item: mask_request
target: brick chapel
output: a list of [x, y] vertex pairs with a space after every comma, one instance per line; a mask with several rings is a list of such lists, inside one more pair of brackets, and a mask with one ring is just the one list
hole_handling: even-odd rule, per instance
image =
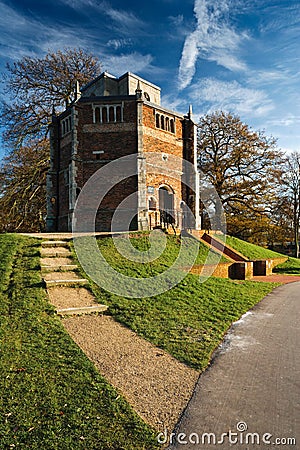
[[[99, 206], [96, 221], [96, 231], [110, 231], [112, 217], [118, 205], [133, 192], [137, 192], [136, 209], [131, 225], [131, 229], [151, 229], [156, 227], [189, 228], [200, 229], [199, 202], [199, 186], [197, 166], [196, 135], [196, 126], [193, 121], [191, 107], [186, 116], [161, 106], [159, 87], [131, 73], [127, 73], [117, 78], [105, 72], [80, 90], [77, 85], [75, 100], [58, 116], [53, 114], [50, 130], [50, 167], [47, 178], [47, 231], [71, 231], [73, 213], [77, 198], [85, 184], [93, 174], [106, 164], [123, 156], [135, 154], [142, 158], [151, 152], [161, 154], [161, 167], [168, 167], [170, 154], [190, 162], [193, 168], [191, 176], [193, 188], [185, 182], [186, 175], [182, 168], [181, 181], [165, 174], [151, 173], [147, 169], [147, 164], [137, 171], [136, 175], [114, 187]], [[193, 215], [184, 213], [188, 209], [192, 211]], [[174, 170], [170, 164], [170, 173]], [[122, 231], [122, 222], [118, 228]]]

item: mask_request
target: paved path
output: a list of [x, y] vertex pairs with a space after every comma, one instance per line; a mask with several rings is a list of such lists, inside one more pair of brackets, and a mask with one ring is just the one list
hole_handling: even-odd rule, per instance
[[[169, 449], [237, 449], [241, 450], [274, 449], [300, 449], [300, 334], [299, 330], [300, 308], [300, 282], [281, 286], [273, 291], [249, 313], [233, 326], [210, 368], [200, 377], [197, 387], [177, 430], [177, 435]], [[274, 445], [276, 438], [296, 438], [297, 444], [293, 445], [285, 440], [279, 445]], [[213, 444], [214, 435], [210, 436], [210, 445], [207, 437], [202, 433], [215, 433], [216, 440], [225, 442]], [[259, 438], [260, 444], [252, 444], [252, 439], [257, 443]], [[222, 433], [230, 434], [222, 439]], [[241, 443], [235, 443], [237, 436]], [[205, 437], [205, 444], [200, 443]], [[196, 443], [199, 437], [200, 444]], [[246, 427], [247, 431], [241, 432]], [[257, 433], [256, 436], [249, 433]], [[164, 436], [160, 436], [162, 442]]]
[[251, 280], [251, 281], [270, 282], [276, 282], [285, 284], [295, 282], [300, 282], [300, 276], [295, 275], [275, 274], [271, 274], [273, 275], [265, 276], [254, 276]]

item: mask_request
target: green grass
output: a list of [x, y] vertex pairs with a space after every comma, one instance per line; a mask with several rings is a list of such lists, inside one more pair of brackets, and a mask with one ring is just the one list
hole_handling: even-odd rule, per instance
[[[285, 256], [281, 254], [259, 246], [228, 235], [226, 237], [226, 244], [241, 253], [246, 257], [251, 260], [270, 259], [279, 258]], [[218, 235], [217, 237], [222, 239], [222, 235]]]
[[[106, 303], [109, 307], [109, 313], [122, 323], [157, 346], [167, 351], [182, 362], [196, 369], [203, 370], [209, 363], [213, 352], [219, 344], [231, 324], [269, 293], [278, 284], [252, 282], [248, 281], [242, 282], [225, 279], [211, 278], [201, 284], [197, 275], [187, 275], [176, 287], [160, 295], [149, 298], [126, 298], [105, 291], [91, 282], [92, 289], [100, 303]], [[138, 269], [135, 263], [126, 260], [117, 253], [110, 238], [105, 239], [99, 239], [98, 244], [101, 251], [111, 263], [121, 271], [138, 276], [151, 276], [148, 265], [139, 264]], [[159, 260], [152, 264], [153, 275], [164, 266], [169, 267], [167, 262], [172, 260], [171, 255], [178, 251], [174, 247], [179, 246], [179, 241], [170, 240], [169, 248], [165, 250], [163, 261]], [[141, 239], [140, 243], [133, 241], [135, 246], [144, 245]]]
[[1, 405], [0, 432], [0, 449], [15, 448], [35, 450], [87, 449], [92, 450], [124, 449], [129, 450], [153, 449], [158, 448], [154, 432], [135, 414], [131, 408], [105, 380], [65, 331], [53, 308], [49, 305], [41, 280], [39, 268], [39, 243], [34, 239], [13, 235], [0, 235], [0, 282], [1, 310], [0, 339], [1, 349], [0, 372]]
[[[147, 234], [135, 236], [134, 233], [130, 239], [133, 248], [128, 254], [122, 255], [115, 247], [113, 239], [109, 238], [102, 238], [98, 241], [103, 255], [109, 264], [115, 269], [128, 276], [137, 277], [150, 277], [156, 274], [162, 273], [174, 263], [179, 254], [181, 243], [185, 249], [183, 259], [179, 266], [185, 267], [190, 264], [196, 254], [194, 264], [204, 264], [209, 256], [209, 262], [213, 264], [219, 262], [229, 262], [226, 258], [213, 251], [209, 251], [209, 247], [193, 238], [185, 238], [184, 242], [177, 236], [167, 236], [163, 235], [152, 242], [152, 247], [160, 256], [153, 261], [147, 263], [147, 258], [150, 256], [148, 252], [151, 247], [151, 243]], [[131, 256], [136, 248], [142, 254], [141, 261], [128, 261]], [[118, 237], [117, 240], [121, 246], [126, 244], [126, 240], [122, 237]], [[162, 252], [162, 250], [165, 238], [165, 248]], [[199, 251], [197, 248], [199, 245]]]
[[167, 351], [182, 362], [196, 369], [204, 370], [209, 363], [213, 352], [220, 342], [231, 324], [252, 307], [273, 289], [275, 285], [270, 283], [238, 282], [223, 279], [211, 278], [201, 285], [197, 276], [190, 275], [177, 286], [168, 292], [155, 297], [139, 299], [130, 299], [104, 293], [98, 288], [94, 288], [99, 300], [106, 302], [109, 306], [109, 312], [118, 320], [157, 346]]
[[300, 259], [289, 257], [287, 261], [279, 265], [275, 268], [272, 270], [275, 272], [283, 274], [298, 275], [300, 275]]

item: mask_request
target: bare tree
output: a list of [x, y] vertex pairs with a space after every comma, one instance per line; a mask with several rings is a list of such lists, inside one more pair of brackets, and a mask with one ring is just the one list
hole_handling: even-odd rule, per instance
[[46, 194], [45, 190], [46, 174], [48, 167], [49, 144], [47, 140], [28, 143], [30, 144], [13, 151], [4, 158], [0, 167], [0, 208], [2, 215], [0, 225], [0, 232], [29, 231], [43, 231], [44, 222], [44, 218], [46, 210], [45, 205]]
[[285, 165], [280, 177], [281, 186], [284, 187], [283, 197], [285, 197], [287, 202], [290, 204], [290, 208], [292, 219], [294, 240], [295, 244], [295, 257], [299, 259], [299, 238], [300, 216], [300, 152], [294, 152], [288, 155], [287, 154]]
[[6, 83], [6, 99], [1, 101], [0, 108], [0, 124], [4, 129], [3, 138], [8, 150], [8, 155], [2, 162], [0, 177], [0, 195], [2, 231], [8, 230], [13, 231], [37, 230], [42, 227], [42, 223], [45, 211], [45, 187], [49, 156], [49, 144], [47, 138], [48, 127], [54, 110], [58, 112], [64, 108], [65, 104], [75, 99], [77, 82], [81, 85], [86, 84], [100, 74], [100, 63], [98, 59], [81, 49], [67, 49], [48, 54], [43, 58], [25, 57], [11, 65], [7, 64], [7, 73], [3, 76]]
[[81, 86], [100, 74], [100, 64], [98, 59], [81, 49], [67, 49], [47, 54], [44, 58], [26, 57], [12, 64], [7, 64], [7, 73], [3, 75], [6, 83], [6, 95], [11, 100], [3, 100], [1, 104], [0, 125], [5, 128], [4, 139], [10, 146], [16, 147], [28, 139], [42, 137], [46, 135], [52, 111], [61, 109], [65, 103], [74, 100], [76, 85], [77, 80]]

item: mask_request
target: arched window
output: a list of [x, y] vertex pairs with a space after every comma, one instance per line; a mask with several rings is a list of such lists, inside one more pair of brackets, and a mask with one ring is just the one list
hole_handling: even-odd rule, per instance
[[159, 205], [161, 225], [165, 226], [166, 225], [175, 223], [174, 199], [174, 193], [172, 189], [168, 186], [161, 186], [159, 189]]
[[174, 119], [171, 119], [170, 122], [170, 131], [173, 133], [175, 133], [175, 128]]
[[115, 109], [112, 105], [109, 109], [109, 122], [115, 122]]
[[103, 108], [102, 109], [102, 123], [107, 123], [108, 121], [107, 112], [107, 108], [105, 107]]
[[166, 116], [165, 123], [165, 127], [166, 131], [170, 131], [170, 119], [167, 117]]
[[123, 122], [123, 104], [114, 104], [112, 105], [95, 105], [94, 108], [94, 114], [93, 119], [94, 123], [110, 123]]
[[100, 121], [100, 108], [95, 108], [95, 123], [100, 123], [101, 119]]
[[156, 210], [156, 201], [154, 197], [150, 197], [149, 200], [149, 210]]
[[122, 121], [121, 110], [121, 106], [117, 106], [116, 109], [116, 120], [117, 122], [121, 122]]
[[160, 115], [158, 114], [156, 114], [156, 127], [159, 128], [160, 128]]
[[156, 128], [158, 128], [164, 130], [168, 132], [175, 133], [175, 119], [165, 115], [157, 113], [155, 113], [155, 122]]

